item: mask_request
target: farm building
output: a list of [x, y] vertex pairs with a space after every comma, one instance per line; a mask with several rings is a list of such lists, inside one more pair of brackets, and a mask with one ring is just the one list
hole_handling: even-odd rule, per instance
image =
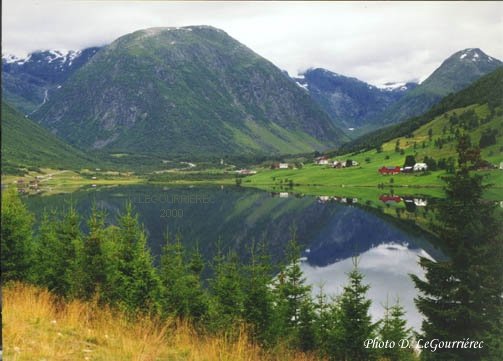
[[429, 168], [428, 167], [426, 163], [416, 163], [413, 168], [413, 169], [415, 172], [418, 171], [425, 171]]
[[399, 174], [401, 170], [402, 169], [398, 166], [383, 166], [378, 170], [381, 175], [390, 175]]

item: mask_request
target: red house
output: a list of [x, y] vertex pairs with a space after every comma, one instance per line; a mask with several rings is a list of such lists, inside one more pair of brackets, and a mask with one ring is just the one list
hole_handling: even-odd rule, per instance
[[383, 166], [378, 170], [381, 175], [390, 175], [399, 174], [400, 172], [400, 167], [398, 166], [389, 167], [391, 166]]
[[378, 199], [385, 203], [393, 203], [391, 202], [397, 203], [401, 202], [402, 198], [400, 196], [390, 195], [381, 195]]

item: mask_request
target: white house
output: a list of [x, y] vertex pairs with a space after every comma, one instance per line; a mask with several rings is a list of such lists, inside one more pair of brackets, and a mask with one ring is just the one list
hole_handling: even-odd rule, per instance
[[413, 168], [414, 171], [426, 171], [428, 168], [427, 164], [425, 163], [416, 163]]
[[288, 192], [280, 192], [279, 195], [280, 198], [288, 198], [289, 194]]
[[289, 165], [288, 163], [279, 163], [279, 169], [288, 169]]
[[414, 198], [413, 200], [415, 205], [419, 207], [422, 207], [427, 206], [428, 203], [426, 199], [418, 198]]

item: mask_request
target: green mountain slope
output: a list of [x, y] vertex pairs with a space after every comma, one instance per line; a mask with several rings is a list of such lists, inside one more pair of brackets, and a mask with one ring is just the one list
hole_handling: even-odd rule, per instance
[[468, 86], [482, 76], [489, 73], [502, 66], [502, 62], [485, 54], [483, 51], [477, 48], [472, 48], [459, 51], [455, 53], [445, 60], [427, 79], [414, 89], [409, 92], [401, 99], [390, 107], [382, 114], [378, 116], [378, 120], [383, 124], [397, 123], [413, 116], [416, 116], [425, 112], [432, 106], [438, 102], [445, 96], [451, 93], [454, 93]]
[[[500, 68], [485, 76], [466, 88], [457, 93], [446, 96], [443, 100], [421, 116], [411, 118], [407, 121], [372, 132], [342, 146], [337, 152], [339, 154], [368, 150], [379, 146], [391, 140], [401, 137], [411, 137], [414, 132], [424, 125], [430, 122], [436, 118], [456, 109], [469, 107], [475, 105], [487, 105], [489, 119], [493, 119], [497, 117], [503, 107], [503, 67]], [[477, 126], [484, 122], [491, 121], [480, 118]], [[474, 120], [472, 124], [476, 124]]]
[[1, 110], [1, 124], [2, 140], [1, 148], [2, 168], [2, 173], [17, 173], [19, 168], [37, 167], [50, 167], [57, 168], [64, 167], [70, 169], [78, 169], [84, 166], [89, 165], [93, 162], [80, 151], [67, 144], [43, 128], [24, 116], [6, 103], [2, 101]]
[[[481, 147], [482, 169], [477, 172], [484, 175], [484, 183], [493, 186], [486, 190], [484, 197], [500, 202], [503, 198], [503, 171], [498, 169], [503, 161], [503, 103], [502, 99], [503, 69], [479, 81], [470, 88], [450, 97], [444, 108], [437, 108], [438, 113], [430, 112], [423, 123], [406, 122], [410, 129], [400, 135], [399, 126], [394, 128], [398, 130], [387, 140], [372, 148], [338, 154], [328, 153], [330, 160], [345, 161], [349, 159], [359, 164], [348, 168], [335, 169], [330, 166], [322, 166], [309, 162], [299, 169], [278, 170], [262, 169], [256, 174], [246, 178], [243, 184], [270, 190], [289, 190], [287, 183], [295, 184], [293, 191], [321, 195], [355, 196], [359, 198], [372, 198], [382, 206], [382, 202], [378, 201], [380, 195], [392, 192], [390, 186], [397, 195], [418, 194], [436, 197], [443, 196], [442, 188], [445, 184], [441, 181], [441, 177], [454, 170], [457, 165], [457, 135], [469, 133], [472, 143]], [[407, 157], [413, 157], [412, 162], [425, 162], [429, 168], [427, 172], [402, 173], [392, 176], [383, 176], [378, 171], [382, 166], [403, 167]]]
[[100, 51], [84, 66], [72, 75], [41, 109], [33, 115], [43, 124], [71, 143], [83, 148], [105, 149], [112, 151], [133, 151], [169, 155], [205, 156], [219, 154], [271, 153], [298, 153], [340, 144], [346, 137], [333, 125], [329, 118], [309, 96], [276, 67], [220, 30], [205, 25], [179, 28], [155, 28], [138, 31], [121, 37]]

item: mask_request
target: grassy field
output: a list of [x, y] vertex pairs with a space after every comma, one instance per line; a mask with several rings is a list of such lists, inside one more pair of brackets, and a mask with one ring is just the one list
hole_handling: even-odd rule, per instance
[[199, 334], [191, 327], [185, 323], [170, 320], [162, 322], [143, 316], [133, 323], [124, 315], [93, 303], [77, 301], [63, 302], [45, 290], [24, 284], [11, 284], [3, 288], [3, 335], [4, 359], [12, 361], [28, 361], [39, 360], [62, 361], [72, 360], [115, 361], [153, 361], [157, 360], [190, 361], [308, 361], [316, 358], [282, 349], [265, 351], [251, 342], [243, 329], [233, 341], [227, 337], [207, 336]]
[[[95, 171], [85, 169], [78, 172], [70, 170], [60, 170], [44, 168], [39, 171], [31, 171], [23, 176], [7, 175], [2, 175], [2, 185], [6, 187], [17, 187], [17, 180], [23, 180], [25, 184], [29, 194], [34, 194], [49, 195], [74, 192], [82, 188], [97, 187], [111, 187], [121, 185], [146, 184], [198, 185], [217, 184], [236, 184], [232, 174], [225, 178], [219, 177], [213, 179], [201, 175], [197, 172], [186, 171], [182, 172], [175, 171], [160, 175], [138, 175], [131, 172]], [[38, 188], [40, 192], [36, 190], [27, 188], [30, 181], [37, 180], [38, 176]]]
[[[417, 162], [422, 162], [425, 156], [432, 157], [437, 161], [442, 158], [456, 157], [456, 143], [454, 138], [447, 140], [449, 135], [449, 120], [452, 115], [460, 115], [473, 110], [479, 119], [485, 118], [488, 114], [488, 105], [475, 105], [464, 108], [452, 110], [436, 118], [431, 122], [419, 128], [408, 138], [403, 137], [391, 140], [382, 145], [382, 152], [375, 149], [365, 152], [334, 157], [330, 160], [345, 161], [349, 159], [359, 162], [358, 166], [347, 168], [335, 169], [325, 165], [306, 164], [300, 169], [281, 169], [271, 170], [266, 168], [258, 169], [258, 174], [243, 179], [243, 185], [256, 187], [271, 190], [281, 190], [293, 183], [295, 189], [302, 193], [321, 195], [325, 193], [346, 195], [363, 194], [367, 191], [361, 188], [388, 188], [393, 187], [397, 193], [405, 192], [435, 196], [442, 196], [443, 183], [441, 177], [445, 175], [445, 171], [421, 172], [388, 176], [383, 176], [378, 173], [378, 169], [383, 166], [403, 166], [407, 155], [414, 155]], [[487, 198], [503, 201], [503, 171], [495, 169], [478, 172], [484, 175], [486, 183], [495, 186], [486, 193]], [[478, 139], [485, 130], [491, 129], [498, 134], [503, 134], [503, 118], [499, 116], [486, 123], [479, 126], [470, 133], [474, 143], [478, 143]], [[503, 154], [501, 150], [501, 135], [497, 143], [482, 149], [482, 158], [496, 165], [503, 161]], [[441, 148], [434, 143], [440, 139], [444, 140]], [[397, 143], [400, 151], [396, 151]]]

